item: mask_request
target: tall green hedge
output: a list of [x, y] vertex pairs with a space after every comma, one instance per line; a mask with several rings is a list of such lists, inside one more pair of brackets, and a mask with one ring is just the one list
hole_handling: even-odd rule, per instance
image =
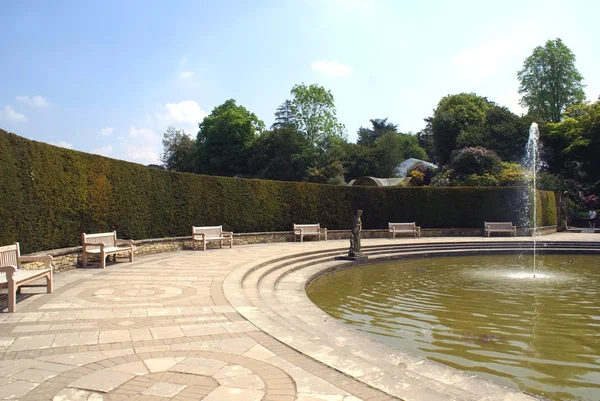
[[[237, 232], [290, 231], [293, 223], [319, 223], [330, 229], [349, 229], [353, 211], [363, 208], [363, 228], [386, 228], [388, 221], [415, 221], [424, 228], [481, 228], [484, 221], [518, 221], [524, 192], [523, 188], [439, 188], [421, 187], [407, 188], [345, 187], [294, 182], [283, 182], [208, 176], [168, 172], [135, 164], [57, 147], [23, 138], [0, 130], [0, 246], [19, 240], [25, 253], [79, 245], [81, 232], [102, 232], [116, 230], [121, 238], [139, 239], [190, 235], [192, 225], [223, 225], [225, 229]], [[539, 202], [545, 206], [538, 225], [556, 224], [556, 209], [553, 193], [541, 193]]]

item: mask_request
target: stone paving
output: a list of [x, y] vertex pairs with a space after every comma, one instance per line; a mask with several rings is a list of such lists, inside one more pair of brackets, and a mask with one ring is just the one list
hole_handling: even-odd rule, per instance
[[[323, 250], [347, 248], [347, 241], [313, 241], [302, 243], [276, 243], [197, 251], [186, 250], [138, 258], [134, 263], [110, 262], [105, 270], [91, 268], [71, 270], [55, 275], [54, 294], [36, 293], [38, 289], [26, 289], [19, 295], [16, 313], [0, 313], [0, 399], [68, 401], [73, 400], [92, 401], [113, 400], [302, 401], [325, 400], [336, 401], [383, 400], [399, 399], [389, 393], [379, 390], [297, 351], [244, 318], [228, 301], [224, 284], [228, 275], [250, 274], [253, 266], [291, 255]], [[593, 234], [556, 234], [555, 239], [597, 240]], [[364, 244], [390, 244], [382, 239], [364, 241]], [[414, 241], [409, 238], [394, 241]]]

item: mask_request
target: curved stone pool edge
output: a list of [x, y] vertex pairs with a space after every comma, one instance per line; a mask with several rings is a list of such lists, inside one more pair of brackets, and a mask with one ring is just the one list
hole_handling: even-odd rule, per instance
[[[371, 386], [408, 401], [415, 400], [493, 400], [520, 401], [540, 399], [535, 397], [458, 370], [397, 350], [368, 337], [328, 316], [309, 300], [305, 292], [306, 283], [321, 272], [348, 264], [319, 254], [315, 259], [322, 259], [311, 265], [286, 268], [269, 267], [269, 261], [262, 259], [253, 264], [238, 269], [229, 274], [223, 283], [225, 297], [237, 311], [259, 328], [283, 343], [312, 358]], [[294, 264], [293, 254], [329, 250], [340, 253], [346, 241], [329, 241], [318, 243], [307, 243], [301, 247], [288, 248], [285, 253], [290, 264]], [[594, 237], [575, 237], [571, 234], [557, 234], [544, 237], [544, 240], [597, 241]], [[366, 240], [363, 245], [390, 245], [388, 240]], [[488, 241], [480, 238], [451, 238], [452, 242]], [[256, 282], [248, 282], [249, 271], [255, 271], [261, 268], [265, 271], [255, 275]], [[444, 242], [442, 238], [427, 240], [413, 240], [418, 244]], [[523, 238], [503, 238], [502, 241], [513, 242], [523, 241]], [[281, 257], [277, 257], [277, 263], [282, 266]], [[402, 243], [412, 243], [411, 239]], [[381, 255], [371, 260], [385, 257]], [[272, 283], [265, 286], [264, 281]]]

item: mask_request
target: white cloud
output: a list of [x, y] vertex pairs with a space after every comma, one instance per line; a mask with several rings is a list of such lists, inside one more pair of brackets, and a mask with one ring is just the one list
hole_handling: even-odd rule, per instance
[[152, 130], [147, 128], [137, 128], [131, 125], [129, 135], [124, 145], [128, 159], [143, 164], [151, 164], [159, 162], [162, 142], [161, 141], [161, 137]]
[[112, 145], [108, 145], [92, 149], [90, 152], [90, 153], [99, 155], [104, 156], [108, 156], [112, 151]]
[[178, 103], [169, 103], [165, 104], [166, 111], [163, 113], [157, 113], [157, 119], [166, 126], [169, 125], [173, 125], [177, 128], [183, 129], [189, 135], [194, 135], [198, 130], [198, 125], [208, 114], [194, 101], [189, 100]]
[[61, 140], [60, 140], [56, 142], [50, 142], [51, 145], [62, 147], [68, 149], [73, 149], [74, 147], [74, 145], [65, 141]]
[[194, 75], [195, 74], [191, 71], [185, 70], [187, 71], [184, 71], [180, 72], [179, 77], [183, 79], [187, 79], [193, 77]]
[[29, 105], [41, 107], [45, 107], [49, 106], [49, 103], [47, 99], [40, 95], [31, 96], [27, 96], [21, 95], [16, 97], [17, 100], [21, 102], [25, 103]]
[[0, 119], [5, 119], [10, 121], [14, 121], [27, 122], [27, 119], [24, 114], [17, 112], [12, 105], [5, 105], [3, 110], [0, 110]]
[[314, 61], [312, 64], [312, 70], [324, 73], [326, 75], [339, 77], [346, 76], [350, 75], [352, 72], [352, 68], [337, 61]]
[[114, 132], [114, 128], [112, 127], [105, 127], [101, 129], [99, 133], [102, 136], [109, 136]]

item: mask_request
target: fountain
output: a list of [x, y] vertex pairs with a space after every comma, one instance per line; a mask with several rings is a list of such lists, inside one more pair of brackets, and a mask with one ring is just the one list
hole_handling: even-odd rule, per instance
[[[596, 357], [600, 352], [600, 344], [596, 341], [600, 318], [600, 272], [597, 268], [597, 255], [549, 254], [548, 241], [538, 256], [538, 227], [537, 174], [541, 166], [538, 124], [532, 123], [523, 164], [528, 185], [523, 198], [523, 212], [521, 226], [531, 229], [533, 244], [533, 274], [527, 270], [529, 256], [517, 251], [511, 255], [443, 256], [387, 261], [364, 268], [346, 269], [327, 274], [311, 283], [307, 290], [308, 297], [330, 315], [392, 347], [535, 394], [557, 400], [597, 400], [600, 389], [600, 360]], [[576, 273], [571, 266], [572, 262], [578, 264]]]
[[528, 141], [526, 147], [526, 153], [524, 161], [524, 165], [526, 169], [526, 175], [528, 186], [528, 190], [525, 196], [525, 215], [524, 217], [529, 224], [528, 225], [532, 231], [533, 243], [533, 276], [535, 279], [536, 271], [536, 250], [537, 220], [537, 206], [536, 183], [536, 177], [541, 165], [539, 154], [541, 146], [539, 142], [539, 131], [537, 123], [531, 123]]

